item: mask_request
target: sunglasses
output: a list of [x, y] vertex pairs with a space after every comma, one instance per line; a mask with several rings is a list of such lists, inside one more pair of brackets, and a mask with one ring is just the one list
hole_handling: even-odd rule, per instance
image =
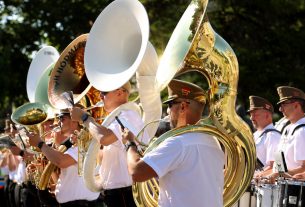
[[295, 101], [286, 101], [284, 102], [283, 102], [279, 105], [286, 105], [297, 102]]
[[171, 101], [167, 103], [167, 104], [170, 109], [174, 104], [176, 104], [184, 102], [188, 104], [190, 104], [190, 102], [184, 101]]
[[64, 114], [58, 117], [59, 121], [63, 121], [65, 118], [69, 118], [70, 116], [66, 114]]
[[101, 92], [99, 93], [103, 96], [106, 96], [109, 92]]

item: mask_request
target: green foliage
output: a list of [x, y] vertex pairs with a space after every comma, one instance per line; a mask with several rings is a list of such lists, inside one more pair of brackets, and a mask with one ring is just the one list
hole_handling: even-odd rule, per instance
[[215, 30], [231, 45], [235, 52], [239, 61], [240, 71], [238, 99], [243, 102], [247, 101], [249, 95], [257, 95], [265, 97], [275, 104], [278, 99], [276, 88], [281, 85], [290, 85], [305, 90], [304, 82], [305, 72], [305, 67], [304, 56], [302, 51], [305, 46], [305, 41], [302, 40], [305, 34], [304, 22], [305, 16], [305, 3], [303, 0], [289, 1], [284, 0], [262, 1], [228, 1], [221, 0], [217, 1], [219, 8], [209, 14], [211, 22]]

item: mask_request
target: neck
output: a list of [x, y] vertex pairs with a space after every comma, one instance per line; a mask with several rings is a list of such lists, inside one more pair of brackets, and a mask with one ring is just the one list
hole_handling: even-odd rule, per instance
[[257, 128], [258, 131], [263, 131], [265, 128], [266, 127], [273, 122], [269, 122], [267, 123], [266, 123]]
[[296, 113], [295, 115], [290, 118], [290, 122], [293, 124], [297, 122], [299, 120], [304, 117], [304, 113]]

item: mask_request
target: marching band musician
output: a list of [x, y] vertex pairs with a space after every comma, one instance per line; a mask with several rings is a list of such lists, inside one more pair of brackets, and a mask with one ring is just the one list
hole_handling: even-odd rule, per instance
[[[71, 111], [71, 115], [72, 119], [81, 123], [86, 127], [87, 127], [92, 136], [103, 146], [103, 157], [101, 161], [100, 175], [103, 183], [104, 193], [104, 201], [108, 207], [128, 206], [129, 207], [136, 206], [133, 199], [132, 190], [132, 180], [127, 168], [127, 160], [124, 144], [122, 143], [121, 128], [118, 122], [115, 119], [107, 128], [99, 124], [90, 116], [84, 111], [77, 107], [74, 107]], [[108, 92], [101, 92], [101, 98], [104, 102], [104, 108], [106, 112], [110, 113], [119, 107], [128, 102], [131, 86], [129, 82], [127, 82], [121, 87], [115, 90]], [[122, 110], [119, 117], [127, 121], [134, 126], [136, 135], [143, 127], [144, 125], [140, 116], [134, 110]], [[144, 136], [145, 140], [141, 140], [148, 144], [148, 136]]]
[[[305, 171], [305, 153], [304, 149], [305, 145], [305, 119], [304, 115], [305, 107], [305, 93], [300, 89], [288, 86], [283, 86], [276, 88], [280, 99], [278, 103], [280, 106], [280, 110], [283, 114], [290, 122], [291, 124], [287, 126], [283, 132], [279, 145], [279, 151], [283, 151], [288, 170], [288, 174], [283, 175], [286, 177], [289, 177]], [[269, 177], [272, 182], [279, 174], [275, 172]]]
[[[128, 167], [130, 173], [134, 181], [139, 182], [147, 180], [154, 177], [158, 177], [160, 189], [159, 200], [159, 206], [173, 206], [177, 207], [182, 206], [208, 206], [219, 207], [223, 206], [223, 187], [224, 177], [223, 173], [224, 163], [224, 154], [217, 139], [207, 134], [199, 133], [186, 133], [173, 137], [169, 137], [156, 148], [141, 158], [137, 151], [137, 147], [132, 133], [125, 129], [123, 135], [126, 142]], [[200, 120], [206, 101], [205, 93], [201, 88], [193, 84], [187, 82], [176, 80], [172, 80], [168, 86], [168, 90], [169, 98], [164, 103], [168, 104], [168, 113], [170, 117], [170, 121], [173, 128], [176, 128], [195, 124]]]
[[272, 115], [274, 111], [272, 104], [267, 100], [261, 97], [257, 96], [249, 96], [250, 106], [248, 111], [250, 114], [250, 118], [256, 131], [253, 134], [256, 146], [257, 158], [261, 161], [264, 166], [263, 171], [256, 174], [255, 177], [260, 177], [272, 173], [272, 169], [274, 161], [274, 154], [277, 149], [279, 141], [281, 136], [280, 132], [275, 129], [273, 125], [272, 119]]
[[[35, 186], [32, 185], [27, 182], [26, 175], [26, 165], [25, 161], [32, 160], [34, 155], [30, 153], [25, 150], [22, 149], [16, 145], [14, 146], [10, 146], [9, 149], [15, 159], [13, 160], [9, 160], [9, 165], [14, 165], [16, 168], [15, 174], [13, 180], [14, 184], [10, 184], [11, 191], [11, 198], [12, 196], [13, 194], [14, 199], [10, 198], [10, 205], [17, 206], [40, 206], [40, 202], [37, 198], [36, 190]], [[9, 137], [14, 137], [19, 135], [17, 130], [12, 123], [8, 119], [9, 123], [6, 128], [5, 132], [11, 136]]]
[[[28, 135], [31, 146], [38, 147], [47, 158], [47, 159], [60, 168], [61, 172], [57, 181], [55, 191], [55, 196], [60, 206], [95, 206], [99, 194], [92, 192], [87, 189], [85, 185], [82, 177], [78, 176], [78, 167], [77, 163], [78, 157], [78, 150], [77, 146], [70, 147], [67, 151], [63, 153], [56, 150], [46, 144], [41, 139], [38, 134], [29, 133]], [[73, 134], [75, 130], [79, 130], [80, 128], [77, 122], [72, 121], [68, 110], [62, 110], [60, 114], [58, 115], [60, 120], [61, 132], [55, 136], [54, 142], [58, 146], [62, 143]]]

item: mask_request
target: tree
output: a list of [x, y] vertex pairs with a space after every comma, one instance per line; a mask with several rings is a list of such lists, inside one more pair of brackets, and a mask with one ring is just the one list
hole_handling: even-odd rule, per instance
[[305, 34], [304, 22], [305, 14], [304, 1], [300, 0], [294, 1], [279, 0], [279, 1], [230, 1], [218, 0], [218, 8], [215, 12], [211, 12], [212, 22], [218, 33], [222, 35], [233, 48], [238, 58], [240, 70], [239, 89], [238, 97], [245, 102], [249, 95], [258, 95], [269, 99], [272, 103], [276, 103], [278, 99], [276, 88], [281, 85], [290, 85], [305, 90], [304, 82], [305, 72], [304, 68], [305, 64], [302, 51], [305, 46], [305, 42], [301, 40]]

